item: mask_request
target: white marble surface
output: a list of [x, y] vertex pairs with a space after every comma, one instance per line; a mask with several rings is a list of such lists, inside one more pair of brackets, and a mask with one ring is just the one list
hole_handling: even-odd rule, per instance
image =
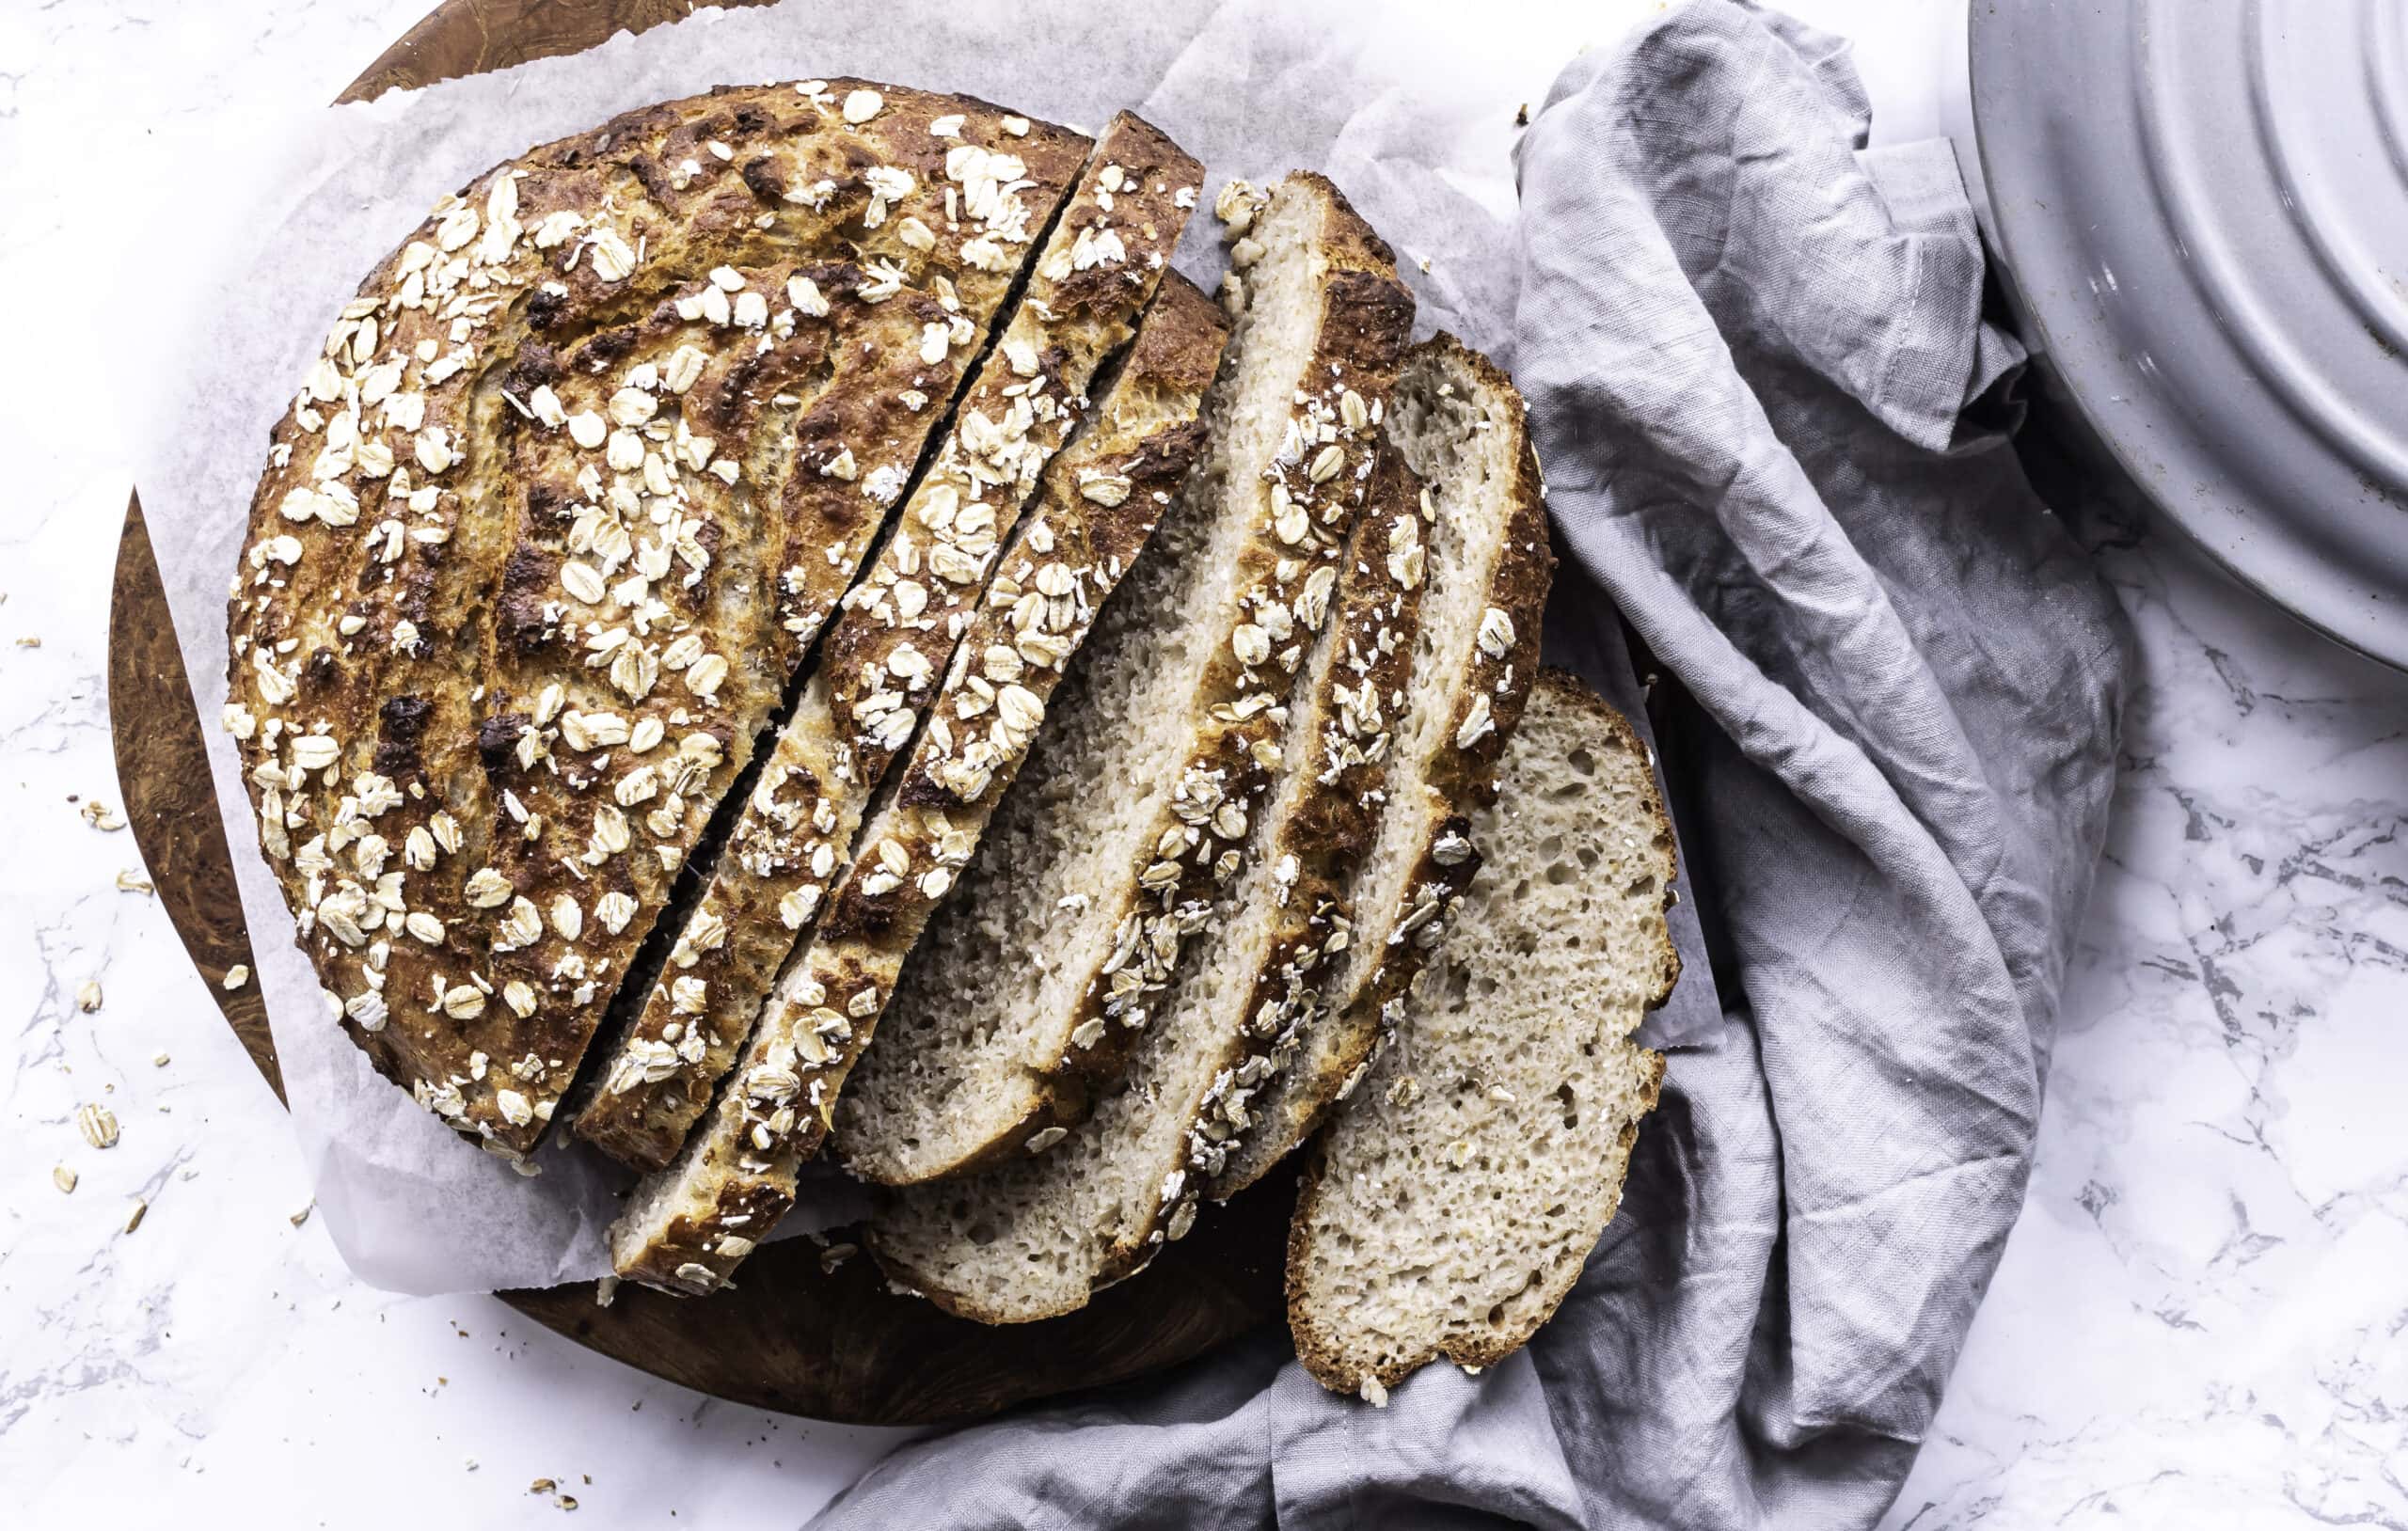
[[[160, 1525], [517, 1525], [554, 1508], [530, 1483], [547, 1476], [608, 1525], [791, 1526], [894, 1438], [720, 1405], [599, 1359], [483, 1299], [397, 1300], [351, 1281], [314, 1222], [281, 1115], [216, 1015], [154, 901], [114, 881], [139, 861], [130, 835], [87, 824], [80, 801], [117, 806], [103, 693], [106, 592], [127, 476], [113, 395], [144, 356], [146, 265], [176, 259], [176, 230], [140, 226], [157, 144], [219, 130], [261, 92], [330, 98], [427, 0], [267, 0], [206, 8], [156, 0], [0, 0], [0, 266], [15, 364], [0, 371], [0, 422], [17, 475], [0, 526], [0, 784], [12, 816], [0, 860], [0, 1523]], [[2030, 1200], [1925, 1456], [1889, 1522], [1896, 1527], [2408, 1525], [2408, 1123], [2394, 1083], [2408, 1068], [2408, 680], [2332, 649], [2228, 587], [2159, 535], [2109, 527], [2104, 562], [2137, 623], [2142, 656], [2118, 813], [2067, 1007]], [[1890, 135], [1933, 127], [1941, 0], [1822, 0], [1798, 8], [1859, 33]], [[1531, 24], [1532, 93], [1597, 12], [1563, 5]], [[95, 1100], [122, 1122], [116, 1148], [88, 1149], [71, 1117]], [[71, 1196], [54, 1189], [53, 1164], [80, 1174]], [[150, 1204], [137, 1232], [123, 1231], [135, 1196]], [[96, 1012], [77, 1006], [84, 981], [102, 985]]]

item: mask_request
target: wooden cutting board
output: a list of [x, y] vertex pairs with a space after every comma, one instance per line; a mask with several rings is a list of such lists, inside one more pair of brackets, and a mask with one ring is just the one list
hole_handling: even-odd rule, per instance
[[[1041, 1323], [992, 1329], [947, 1317], [925, 1302], [892, 1295], [866, 1255], [822, 1272], [816, 1245], [802, 1239], [767, 1245], [747, 1262], [739, 1286], [705, 1300], [682, 1300], [626, 1285], [608, 1309], [596, 1305], [591, 1285], [500, 1293], [502, 1300], [562, 1334], [641, 1369], [732, 1400], [814, 1417], [859, 1423], [937, 1423], [982, 1417], [1019, 1402], [1131, 1378], [1186, 1359], [1271, 1318], [1279, 1312], [1282, 1252], [1293, 1175], [1276, 1176], [1226, 1207], [1211, 1210], [1139, 1280], [1106, 1290], [1084, 1312]], [[130, 502], [114, 576], [109, 687], [113, 738], [126, 813], [166, 912], [226, 1018], [280, 1099], [283, 1086], [257, 984], [229, 993], [220, 982], [230, 968], [252, 960], [224, 829], [216, 812], [200, 729], [137, 497]], [[687, 0], [447, 0], [363, 71], [341, 99], [351, 101], [594, 47], [620, 29], [640, 32], [687, 13]]]

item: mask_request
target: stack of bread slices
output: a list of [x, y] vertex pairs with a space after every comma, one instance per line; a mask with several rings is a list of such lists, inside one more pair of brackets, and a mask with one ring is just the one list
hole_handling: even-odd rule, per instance
[[857, 81], [804, 81], [666, 103], [499, 166], [446, 203], [361, 287], [274, 435], [230, 607], [230, 706], [267, 853], [332, 1003], [378, 1067], [489, 1152], [521, 1159], [554, 1121], [642, 1174], [610, 1239], [620, 1272], [681, 1294], [724, 1286], [796, 1199], [801, 1166], [826, 1150], [887, 1194], [864, 1241], [890, 1276], [958, 1314], [1004, 1324], [1071, 1312], [1310, 1142], [1289, 1254], [1291, 1326], [1316, 1377], [1371, 1398], [1434, 1356], [1477, 1365], [1514, 1349], [1553, 1310], [1606, 1223], [1661, 1065], [1631, 1034], [1671, 986], [1671, 839], [1644, 750], [1623, 720], [1536, 654], [1553, 560], [1521, 401], [1500, 371], [1447, 336], [1412, 344], [1414, 303], [1388, 248], [1321, 176], [1219, 191], [1230, 268], [1216, 304], [1167, 267], [1205, 182], [1201, 165], [1128, 113], [1093, 139], [971, 101]]

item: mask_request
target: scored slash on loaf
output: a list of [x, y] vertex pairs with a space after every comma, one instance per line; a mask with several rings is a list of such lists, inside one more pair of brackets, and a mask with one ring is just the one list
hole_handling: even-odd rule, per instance
[[331, 1005], [375, 1065], [466, 1138], [522, 1160], [555, 1119], [644, 1176], [608, 1235], [618, 1271], [680, 1296], [720, 1290], [781, 1220], [823, 1143], [884, 1193], [863, 1239], [895, 1284], [984, 1322], [1023, 1322], [1080, 1308], [1318, 1134], [1290, 1232], [1289, 1319], [1312, 1375], [1373, 1400], [1431, 1358], [1486, 1365], [1545, 1321], [1608, 1218], [1662, 1063], [1628, 1038], [1677, 973], [1662, 927], [1673, 850], [1645, 751], [1617, 714], [1536, 660], [1551, 566], [1539, 471], [1511, 380], [1450, 336], [1409, 345], [1415, 304], [1388, 248], [1323, 176], [1225, 186], [1213, 205], [1232, 243], [1220, 307], [1169, 269], [1204, 171], [1158, 128], [1123, 112], [1094, 140], [961, 97], [816, 79], [669, 102], [499, 166], [445, 202], [359, 290], [275, 432], [230, 600], [229, 706], [261, 834]]

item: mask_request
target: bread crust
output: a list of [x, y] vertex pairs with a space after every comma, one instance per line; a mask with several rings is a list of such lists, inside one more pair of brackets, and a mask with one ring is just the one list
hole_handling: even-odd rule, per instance
[[[936, 1176], [950, 1177], [1009, 1158], [1040, 1133], [1084, 1121], [1096, 1096], [1121, 1078], [1150, 998], [1166, 989], [1192, 932], [1181, 914], [1223, 901], [1244, 866], [1250, 820], [1274, 780], [1287, 708], [1277, 703], [1294, 683], [1274, 667], [1242, 664], [1225, 639], [1196, 690], [1192, 711], [1198, 723], [1178, 791], [1145, 842], [1150, 846], [1182, 838], [1179, 854], [1140, 860], [1117, 886], [1094, 891], [1122, 933], [1109, 956], [1078, 983], [1079, 998], [1059, 1034], [1094, 1040], [1031, 1064], [1042, 1081], [1031, 1112]], [[1307, 393], [1298, 417], [1307, 429], [1333, 426], [1354, 492], [1333, 495], [1309, 481], [1310, 457], [1279, 466], [1280, 487], [1297, 503], [1314, 507], [1312, 559], [1298, 559], [1265, 528], [1242, 552], [1234, 587], [1263, 592], [1262, 604], [1323, 612], [1292, 642], [1307, 645], [1333, 605], [1341, 551], [1365, 501], [1377, 452], [1377, 425], [1409, 339], [1415, 299], [1395, 273], [1393, 253], [1326, 177], [1300, 170], [1289, 178], [1315, 190], [1330, 210], [1322, 241], [1329, 274], [1323, 317], [1304, 375], [1331, 382]], [[1341, 403], [1350, 390], [1363, 402], [1364, 420], [1348, 423]], [[1234, 820], [1218, 816], [1222, 804], [1237, 811]]]
[[[672, 874], [741, 766], [772, 699], [884, 517], [884, 469], [908, 478], [923, 427], [895, 417], [906, 387], [927, 393], [934, 423], [960, 358], [923, 359], [901, 339], [954, 305], [976, 339], [1010, 288], [1030, 219], [1040, 227], [1067, 189], [1086, 140], [960, 98], [846, 80], [731, 89], [642, 109], [494, 168], [441, 205], [364, 283], [272, 440], [230, 610], [230, 707], [266, 848], [322, 981], [374, 1065], [461, 1132], [511, 1158], [539, 1140]], [[1013, 155], [1029, 184], [991, 219], [946, 224], [944, 127]], [[807, 547], [803, 576], [765, 590], [755, 571]], [[842, 443], [856, 450], [853, 479], [827, 471]]]
[[[1470, 839], [1471, 813], [1496, 801], [1497, 770], [1518, 725], [1539, 664], [1541, 628], [1555, 562], [1548, 534], [1543, 476], [1521, 418], [1527, 408], [1508, 375], [1486, 356], [1442, 331], [1416, 347], [1406, 364], [1456, 372], [1509, 404], [1518, 437], [1512, 509], [1484, 604], [1504, 614], [1513, 637], [1500, 654], [1475, 643], [1470, 671], [1441, 737], [1446, 741], [1422, 770], [1431, 797], [1417, 841], [1417, 860], [1406, 884], [1414, 895], [1396, 929], [1359, 932], [1383, 943], [1384, 958], [1356, 990], [1299, 1012], [1281, 1050], [1291, 1053], [1309, 1029], [1324, 1032], [1329, 1045], [1309, 1066], [1287, 1071], [1273, 1111], [1251, 1123], [1209, 1192], [1223, 1201], [1250, 1185], [1313, 1132], [1331, 1107], [1345, 1097], [1369, 1067], [1379, 1040], [1393, 1025], [1394, 1012], [1443, 934], [1448, 914], [1482, 865], [1480, 848]], [[1484, 702], [1490, 725], [1467, 745], [1456, 744]], [[1409, 804], [1390, 803], [1386, 812], [1413, 813]]]
[[[1035, 513], [1003, 560], [985, 601], [970, 615], [954, 662], [889, 803], [864, 833], [866, 850], [840, 882], [827, 912], [766, 1007], [741, 1072], [704, 1130], [754, 1145], [752, 1155], [710, 1160], [694, 1192], [695, 1207], [651, 1238], [625, 1239], [617, 1251], [621, 1271], [677, 1292], [707, 1291], [724, 1283], [750, 1249], [745, 1234], [771, 1226], [792, 1200], [798, 1165], [819, 1150], [845, 1080], [869, 1045], [902, 964], [968, 860], [1032, 744], [1038, 720], [1095, 616], [1147, 542], [1204, 443], [1197, 415], [1228, 331], [1212, 303], [1177, 274], [1166, 276], [1132, 352], [1092, 425], [1048, 469]], [[1094, 483], [1126, 484], [1118, 499], [1087, 493]]]
[[782, 731], [777, 756], [800, 768], [764, 773], [771, 792], [753, 791], [656, 986], [613, 1052], [607, 1079], [578, 1118], [578, 1134], [632, 1165], [656, 1172], [667, 1165], [736, 1058], [777, 976], [848, 862], [860, 816], [922, 714], [1038, 475], [1081, 419], [1099, 367], [1130, 340], [1192, 210], [1202, 167], [1150, 123], [1123, 112], [1106, 129], [1054, 226], [998, 345], [981, 362], [928, 468], [867, 576], [844, 597], [822, 648], [816, 678]]
[[[1503, 1334], [1446, 1338], [1409, 1356], [1376, 1364], [1348, 1353], [1342, 1340], [1313, 1306], [1305, 1280], [1324, 1185], [1332, 1172], [1325, 1138], [1312, 1144], [1299, 1184], [1288, 1239], [1285, 1289], [1289, 1323], [1300, 1362], [1325, 1388], [1376, 1401], [1418, 1367], [1441, 1357], [1466, 1368], [1494, 1365], [1520, 1349], [1553, 1314], [1580, 1274], [1586, 1259], [1562, 1261], [1540, 1282], [1541, 1295], [1527, 1321]], [[1647, 764], [1645, 818], [1671, 858], [1678, 843], [1652, 768], [1654, 755], [1626, 718], [1575, 675], [1551, 667], [1541, 670], [1532, 689], [1586, 715], [1599, 733], [1613, 735], [1624, 750]], [[1629, 1155], [1635, 1146], [1640, 1122], [1658, 1103], [1665, 1065], [1662, 1053], [1644, 1051], [1640, 1113], [1622, 1129], [1605, 1175], [1610, 1190], [1600, 1205], [1589, 1244], [1592, 1245], [1618, 1209]], [[1668, 1001], [1680, 973], [1680, 960], [1666, 925], [1658, 923], [1655, 955], [1656, 977], [1642, 1007], [1651, 1012]], [[1660, 880], [1663, 908], [1669, 910], [1675, 895], [1670, 870]]]

